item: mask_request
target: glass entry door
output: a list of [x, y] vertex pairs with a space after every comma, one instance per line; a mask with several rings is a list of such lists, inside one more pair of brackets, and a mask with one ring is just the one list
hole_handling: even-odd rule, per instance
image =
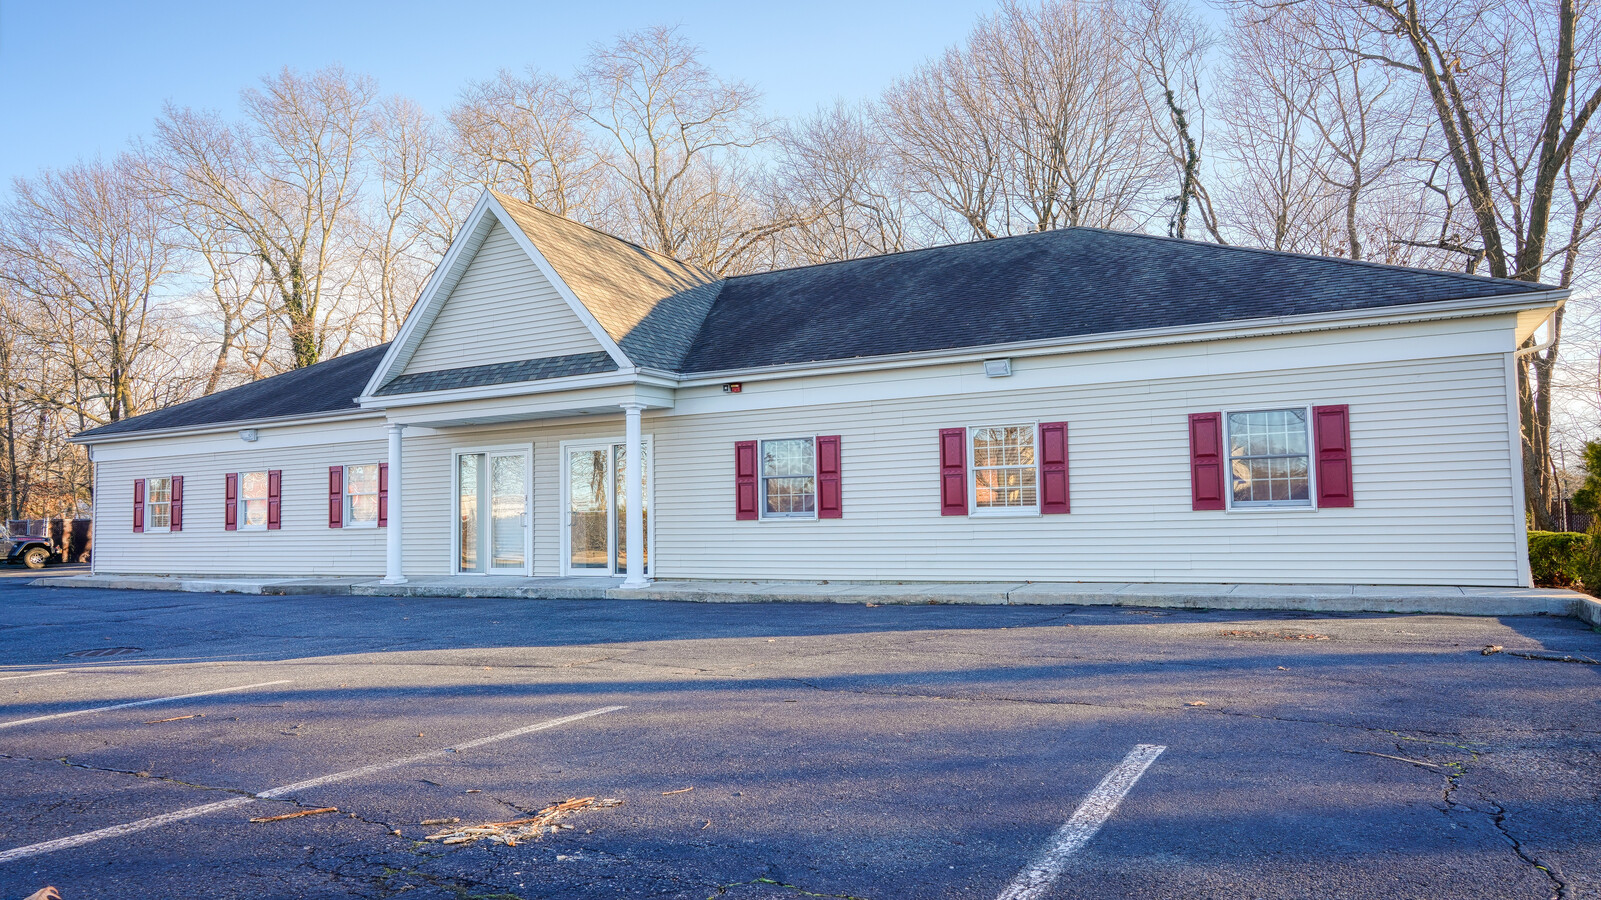
[[465, 573], [528, 575], [530, 483], [527, 451], [460, 452], [457, 456], [458, 515], [458, 571]]
[[[566, 573], [570, 575], [617, 575], [626, 572], [628, 550], [626, 538], [626, 480], [630, 473], [625, 446], [621, 440], [567, 446], [564, 451], [563, 470], [566, 497], [564, 551]], [[646, 546], [643, 550], [645, 569], [649, 573], [649, 505], [650, 439], [645, 437], [642, 448], [644, 457], [639, 474], [645, 524]]]

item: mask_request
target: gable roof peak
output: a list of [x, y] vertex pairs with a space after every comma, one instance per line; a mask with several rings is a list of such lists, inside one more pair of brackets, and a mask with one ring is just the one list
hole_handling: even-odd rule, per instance
[[517, 212], [525, 211], [554, 220], [568, 226], [575, 226], [607, 240], [625, 245], [659, 260], [672, 265], [696, 269], [713, 278], [717, 277], [714, 273], [697, 264], [685, 261], [649, 248], [637, 242], [624, 238], [569, 217], [551, 211], [531, 202], [488, 188], [489, 193], [509, 212], [513, 212], [512, 207], [518, 207]]

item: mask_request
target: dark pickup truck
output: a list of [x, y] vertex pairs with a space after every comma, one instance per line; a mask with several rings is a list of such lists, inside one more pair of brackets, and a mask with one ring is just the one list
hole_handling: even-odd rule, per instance
[[42, 569], [56, 554], [56, 549], [52, 540], [48, 520], [23, 520], [9, 522], [6, 536], [0, 539], [0, 548], [7, 563], [20, 564], [30, 569]]

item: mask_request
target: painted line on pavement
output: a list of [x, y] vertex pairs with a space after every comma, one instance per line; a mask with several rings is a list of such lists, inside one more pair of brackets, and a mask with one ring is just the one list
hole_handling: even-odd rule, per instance
[[0, 677], [0, 681], [5, 681], [36, 677], [42, 677], [46, 676], [68, 674], [64, 671], [50, 671], [48, 672], [38, 672], [29, 674]]
[[1066, 823], [1054, 834], [1051, 846], [1017, 876], [996, 900], [1038, 900], [1062, 874], [1071, 856], [1087, 844], [1115, 811], [1137, 781], [1167, 747], [1159, 745], [1139, 744], [1092, 790]]
[[188, 808], [123, 824], [0, 852], [0, 864], [77, 847], [103, 840], [163, 826], [266, 799], [271, 799], [314, 787], [364, 776], [448, 755], [462, 750], [475, 748], [623, 709], [625, 706], [609, 706], [543, 721], [494, 735], [388, 762], [371, 765], [266, 790], [258, 793]]
[[101, 707], [77, 710], [4, 722], [0, 722], [0, 729], [38, 722], [70, 717], [87, 714], [176, 701], [193, 698], [241, 691], [257, 688], [290, 683], [290, 680], [276, 680], [267, 682], [166, 697], [124, 703]]

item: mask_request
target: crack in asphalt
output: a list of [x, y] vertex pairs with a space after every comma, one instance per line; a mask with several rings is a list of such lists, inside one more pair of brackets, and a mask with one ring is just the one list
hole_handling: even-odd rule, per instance
[[1506, 823], [1508, 817], [1506, 809], [1502, 804], [1483, 792], [1478, 791], [1480, 799], [1494, 808], [1493, 824], [1497, 831], [1508, 841], [1516, 855], [1527, 864], [1540, 871], [1550, 882], [1553, 890], [1550, 900], [1569, 900], [1568, 886], [1556, 871], [1524, 848], [1523, 843], [1512, 834]]
[[[1440, 764], [1445, 770], [1441, 812], [1448, 816], [1452, 813], [1462, 811], [1476, 815], [1488, 815], [1495, 830], [1507, 841], [1516, 856], [1525, 864], [1541, 872], [1551, 885], [1550, 900], [1567, 900], [1570, 896], [1567, 885], [1558, 873], [1525, 848], [1522, 842], [1513, 835], [1507, 824], [1507, 813], [1505, 807], [1482, 789], [1475, 790], [1481, 802], [1493, 808], [1493, 814], [1475, 808], [1470, 804], [1458, 801], [1455, 796], [1462, 786], [1461, 781], [1468, 774], [1470, 765], [1478, 762], [1481, 755], [1479, 751], [1466, 746], [1456, 746], [1470, 754], [1467, 761], [1447, 760]], [[1405, 752], [1399, 740], [1396, 745], [1398, 751]]]

